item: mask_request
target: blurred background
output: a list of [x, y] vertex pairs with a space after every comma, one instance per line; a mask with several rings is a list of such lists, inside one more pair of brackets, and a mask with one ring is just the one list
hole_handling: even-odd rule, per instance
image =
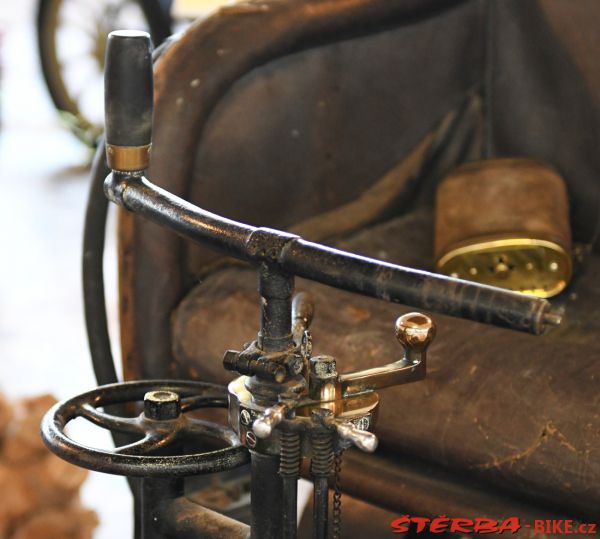
[[[65, 91], [62, 97], [74, 103], [79, 114], [67, 111], [58, 113], [42, 71], [36, 24], [40, 5], [34, 0], [0, 0], [0, 183], [3, 194], [0, 200], [0, 390], [9, 401], [49, 393], [61, 400], [95, 386], [84, 328], [81, 283], [81, 249], [84, 214], [89, 180], [89, 165], [102, 116], [102, 78], [103, 38], [109, 30], [122, 25], [141, 28], [148, 24], [136, 3], [111, 0], [51, 0], [46, 7], [50, 23], [46, 37], [51, 56], [46, 63], [60, 72]], [[91, 473], [82, 490], [82, 503], [98, 513], [100, 524], [95, 533], [97, 539], [131, 536], [132, 521], [130, 496], [124, 478]], [[112, 334], [116, 336], [116, 266], [114, 218], [110, 215], [105, 262], [107, 300]], [[219, 1], [189, 1], [177, 3], [178, 13], [183, 13], [176, 27], [183, 27], [195, 16], [209, 13]], [[80, 426], [82, 432], [74, 434], [92, 444], [108, 445], [109, 436], [98, 428]]]

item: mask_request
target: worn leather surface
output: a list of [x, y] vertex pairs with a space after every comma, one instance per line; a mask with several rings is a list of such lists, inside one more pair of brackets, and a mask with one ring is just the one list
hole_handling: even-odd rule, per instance
[[[447, 114], [481, 91], [490, 67], [490, 90], [476, 114], [467, 115], [429, 156], [419, 175], [408, 184], [401, 206], [431, 204], [438, 180], [456, 164], [481, 157], [485, 119], [491, 135], [486, 142], [494, 156], [541, 158], [555, 166], [567, 182], [574, 242], [597, 243], [600, 200], [600, 154], [597, 150], [600, 126], [597, 26], [600, 20], [597, 0], [495, 1], [490, 25], [486, 17], [486, 2], [479, 0], [448, 2], [348, 0], [295, 0], [291, 2], [249, 2], [222, 11], [191, 28], [167, 49], [157, 66], [153, 153], [150, 176], [154, 182], [207, 208], [258, 225], [284, 227], [352, 200], [399, 163]], [[219, 255], [181, 240], [159, 227], [125, 215], [121, 236], [121, 300], [125, 369], [130, 377], [158, 377], [169, 375], [165, 360], [171, 347], [168, 331], [170, 313], [206, 266]], [[495, 44], [491, 49], [484, 44], [488, 26], [494, 30]]]
[[[595, 278], [600, 270], [600, 257], [592, 256], [586, 261], [568, 291], [553, 301], [557, 307], [566, 309], [563, 327], [540, 337], [434, 315], [439, 330], [428, 357], [428, 374], [425, 381], [383, 390], [377, 431], [384, 446], [397, 452], [397, 459], [403, 454], [415, 455], [484, 480], [491, 484], [576, 514], [600, 516], [600, 393], [600, 286]], [[190, 373], [202, 379], [224, 382], [231, 378], [221, 367], [222, 350], [238, 347], [255, 338], [259, 317], [255, 272], [240, 268], [231, 268], [218, 271], [192, 290], [173, 315], [174, 358], [179, 373]], [[296, 291], [311, 291], [316, 299], [316, 313], [312, 328], [315, 352], [335, 355], [342, 372], [384, 364], [398, 358], [402, 351], [393, 336], [394, 319], [411, 307], [387, 304], [298, 279]], [[336, 245], [345, 249], [406, 265], [427, 269], [432, 265], [432, 214], [426, 209], [365, 230]]]
[[538, 161], [523, 159], [497, 159], [468, 163], [456, 169], [439, 184], [436, 196], [435, 256], [437, 260], [459, 245], [482, 238], [507, 235], [550, 240], [563, 247], [567, 253], [571, 251], [571, 238], [568, 203], [564, 181], [552, 168]]

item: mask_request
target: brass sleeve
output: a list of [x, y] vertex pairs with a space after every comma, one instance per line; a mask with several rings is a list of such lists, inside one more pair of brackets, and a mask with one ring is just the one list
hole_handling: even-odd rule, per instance
[[125, 172], [130, 172], [141, 171], [147, 169], [149, 165], [150, 159], [151, 144], [142, 146], [119, 146], [106, 144], [106, 153], [108, 166], [113, 170]]

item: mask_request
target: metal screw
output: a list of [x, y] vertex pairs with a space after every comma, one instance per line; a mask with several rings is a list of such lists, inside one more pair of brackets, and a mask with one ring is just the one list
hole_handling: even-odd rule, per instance
[[248, 447], [253, 448], [257, 445], [257, 438], [255, 434], [251, 431], [246, 432], [246, 443]]

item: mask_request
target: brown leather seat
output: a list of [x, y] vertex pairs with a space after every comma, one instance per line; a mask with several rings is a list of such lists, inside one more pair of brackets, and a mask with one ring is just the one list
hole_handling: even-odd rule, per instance
[[[437, 181], [456, 164], [486, 155], [535, 157], [550, 162], [567, 178], [574, 242], [598, 250], [600, 75], [594, 60], [600, 51], [594, 34], [600, 19], [600, 4], [595, 0], [496, 1], [490, 9], [481, 1], [291, 0], [243, 4], [223, 11], [191, 29], [165, 51], [157, 64], [154, 151], [150, 174], [154, 182], [206, 208], [252, 224], [301, 230], [307, 237], [411, 266], [431, 268], [431, 207]], [[600, 420], [598, 402], [600, 345], [596, 338], [600, 290], [594, 279], [600, 259], [595, 255], [587, 257], [569, 290], [556, 301], [567, 309], [564, 327], [540, 338], [440, 317], [427, 381], [385, 392], [378, 429], [386, 452], [361, 468], [379, 470], [399, 480], [386, 501], [364, 482], [347, 488], [399, 511], [418, 502], [422, 512], [470, 511], [478, 516], [489, 509], [521, 508], [530, 515], [570, 515], [582, 518], [600, 518]], [[224, 260], [208, 249], [186, 243], [166, 231], [129, 215], [121, 216], [121, 306], [124, 365], [127, 378], [178, 376], [224, 380], [221, 353], [253, 338], [258, 322], [254, 277], [241, 267], [218, 267]], [[400, 351], [393, 338], [392, 323], [402, 308], [299, 281], [297, 288], [313, 289], [318, 298], [314, 335], [317, 350], [338, 356], [343, 370], [386, 362]], [[449, 493], [463, 497], [458, 506]]]

